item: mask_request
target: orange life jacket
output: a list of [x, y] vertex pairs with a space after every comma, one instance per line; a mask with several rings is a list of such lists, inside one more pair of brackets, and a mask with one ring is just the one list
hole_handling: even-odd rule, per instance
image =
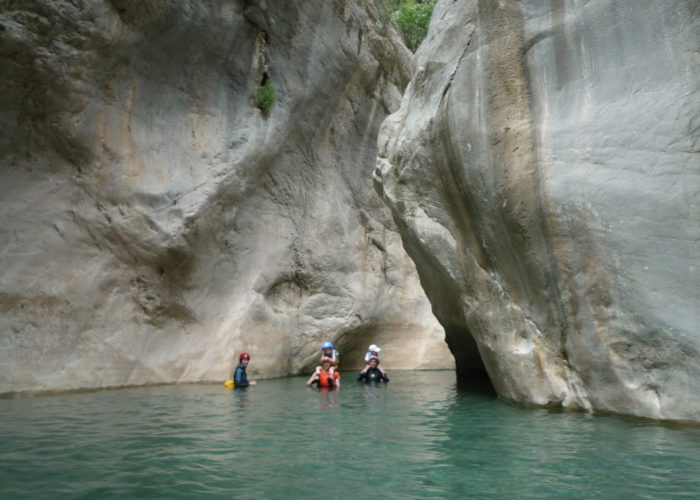
[[[330, 387], [336, 385], [330, 379], [330, 373], [325, 371], [326, 370], [321, 369], [319, 373], [319, 378], [318, 387]], [[333, 378], [335, 380], [339, 378], [340, 374], [338, 371], [334, 371]]]

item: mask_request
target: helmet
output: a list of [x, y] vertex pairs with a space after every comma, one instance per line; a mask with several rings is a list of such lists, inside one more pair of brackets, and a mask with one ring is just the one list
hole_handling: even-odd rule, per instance
[[240, 360], [246, 359], [250, 360], [251, 358], [250, 354], [246, 352], [244, 352], [240, 354], [239, 359]]
[[332, 349], [333, 347], [333, 343], [329, 341], [322, 342], [321, 349], [325, 349], [329, 348]]
[[382, 350], [377, 345], [373, 344], [369, 346], [369, 351], [372, 352], [379, 352]]

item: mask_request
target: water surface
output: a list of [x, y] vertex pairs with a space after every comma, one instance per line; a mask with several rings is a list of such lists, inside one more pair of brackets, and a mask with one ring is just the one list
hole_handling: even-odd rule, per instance
[[623, 418], [513, 407], [488, 394], [458, 389], [454, 372], [394, 372], [390, 384], [374, 387], [358, 383], [348, 374], [340, 391], [318, 392], [304, 387], [304, 377], [261, 381], [257, 387], [233, 391], [214, 384], [152, 387], [0, 400], [0, 498], [188, 498], [202, 496], [229, 498], [297, 498], [324, 497], [337, 499], [384, 498], [700, 498], [700, 429]]

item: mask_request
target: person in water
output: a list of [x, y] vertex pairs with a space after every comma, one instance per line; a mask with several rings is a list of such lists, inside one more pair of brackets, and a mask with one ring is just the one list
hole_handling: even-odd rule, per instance
[[[321, 357], [321, 362], [326, 358], [331, 359], [331, 374], [335, 372], [338, 363], [339, 357], [339, 352], [334, 349], [332, 342], [328, 341], [322, 343], [321, 348], [322, 352]], [[321, 365], [318, 365], [315, 369], [313, 376], [318, 376], [321, 369]]]
[[334, 370], [332, 364], [332, 359], [328, 357], [321, 358], [321, 365], [318, 370], [313, 373], [306, 383], [307, 387], [317, 383], [317, 387], [338, 388], [340, 387], [340, 373]]
[[239, 363], [236, 367], [233, 374], [232, 378], [235, 384], [235, 388], [242, 388], [256, 385], [256, 381], [252, 380], [248, 380], [246, 370], [251, 358], [247, 352], [245, 352], [240, 355], [239, 359]]
[[389, 379], [385, 372], [379, 367], [380, 358], [372, 356], [368, 360], [368, 364], [360, 373], [357, 380], [367, 382], [373, 381], [382, 382], [388, 382]]
[[377, 361], [375, 368], [380, 372], [382, 377], [388, 381], [388, 374], [384, 371], [382, 367], [379, 366], [379, 353], [381, 350], [381, 348], [374, 344], [369, 346], [369, 349], [365, 356], [365, 361], [367, 364], [361, 373], [367, 371], [370, 366], [369, 364], [369, 360], [374, 357]]

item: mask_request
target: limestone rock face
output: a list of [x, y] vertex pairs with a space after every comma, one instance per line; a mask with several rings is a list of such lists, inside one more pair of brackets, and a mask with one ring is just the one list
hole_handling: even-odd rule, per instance
[[375, 183], [391, 210], [456, 359], [459, 373], [485, 367], [498, 393], [505, 399], [536, 404], [590, 409], [656, 418], [700, 421], [700, 128], [700, 3], [693, 1], [676, 2], [591, 0], [586, 2], [496, 1], [440, 1], [433, 14], [429, 35], [417, 54], [414, 73], [399, 111], [387, 118], [380, 134]]
[[[320, 341], [334, 340], [343, 354], [358, 353], [358, 359], [343, 357], [346, 366], [361, 365], [360, 353], [373, 341], [384, 347], [386, 367], [448, 368], [453, 361], [391, 218], [372, 186], [378, 127], [389, 112], [396, 110], [412, 67], [410, 55], [371, 2], [330, 0], [291, 2], [284, 0], [242, 1], [24, 0], [1, 2], [0, 37], [0, 392], [182, 381], [224, 380], [241, 350], [252, 353], [251, 375], [280, 376], [308, 369], [318, 358]], [[278, 97], [264, 112], [255, 96], [258, 88], [271, 81]]]

